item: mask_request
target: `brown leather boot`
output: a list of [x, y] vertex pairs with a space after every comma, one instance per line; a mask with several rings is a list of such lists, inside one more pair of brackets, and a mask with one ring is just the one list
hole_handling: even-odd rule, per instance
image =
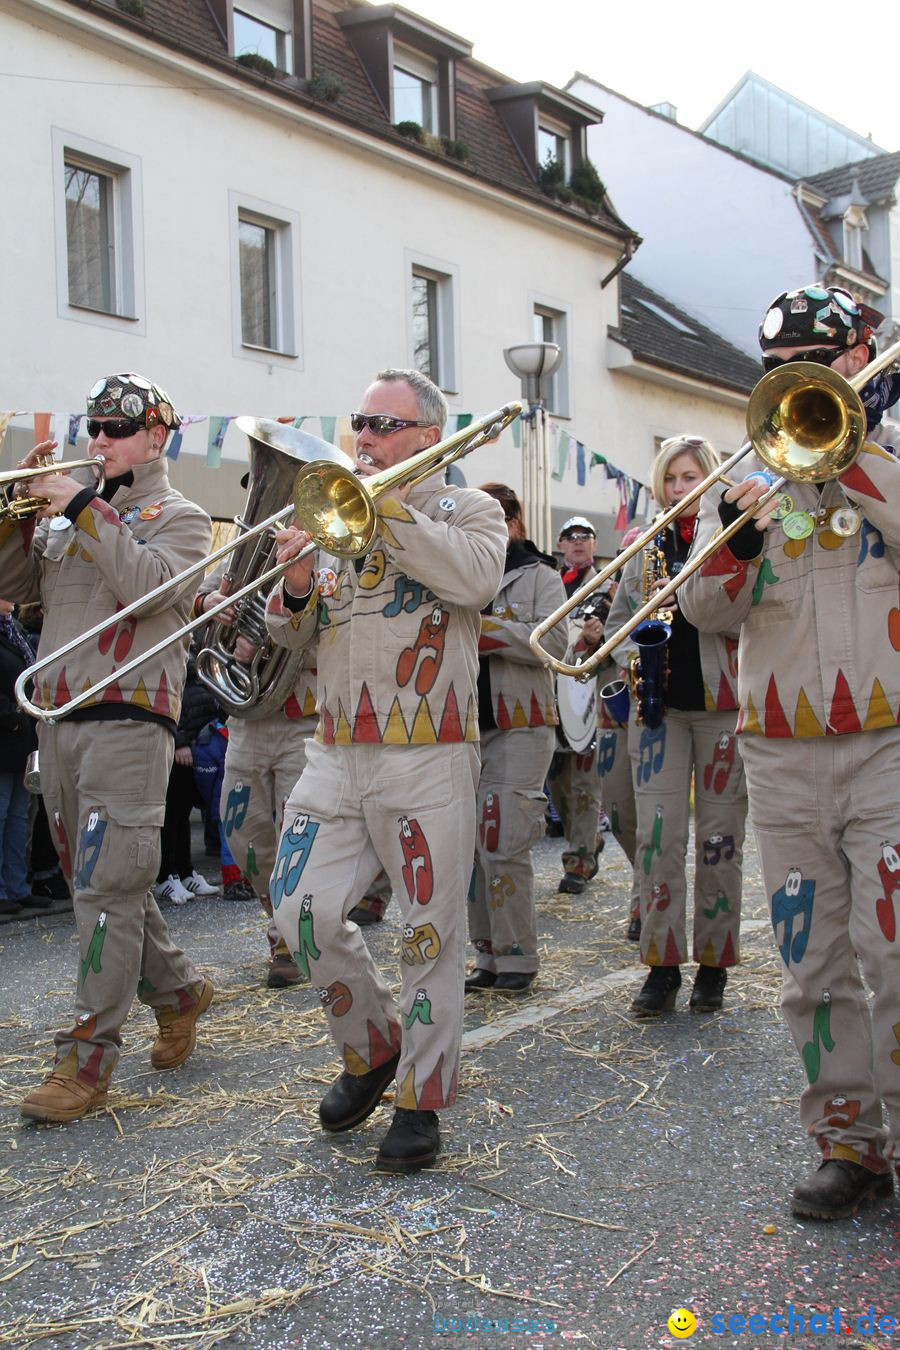
[[175, 1009], [163, 1009], [156, 1013], [159, 1031], [151, 1050], [151, 1062], [154, 1068], [162, 1070], [175, 1068], [185, 1062], [192, 1052], [196, 1041], [196, 1022], [209, 1006], [215, 992], [210, 980], [204, 978], [197, 1000], [187, 1012], [179, 1015]]
[[893, 1182], [890, 1172], [877, 1173], [860, 1165], [844, 1159], [829, 1159], [821, 1164], [816, 1171], [795, 1186], [792, 1197], [792, 1214], [827, 1221], [847, 1218], [857, 1213], [861, 1205], [888, 1198], [893, 1192]]
[[266, 983], [268, 988], [279, 989], [301, 983], [308, 983], [304, 975], [287, 951], [283, 953], [276, 951], [270, 962]]
[[20, 1107], [20, 1112], [23, 1117], [37, 1121], [65, 1123], [82, 1117], [90, 1112], [105, 1107], [107, 1099], [108, 1079], [92, 1086], [81, 1082], [77, 1079], [54, 1072], [33, 1092], [24, 1099]]

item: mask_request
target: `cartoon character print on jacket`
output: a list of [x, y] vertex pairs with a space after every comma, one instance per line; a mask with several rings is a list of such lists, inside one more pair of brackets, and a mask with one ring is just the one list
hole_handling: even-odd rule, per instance
[[402, 688], [407, 685], [418, 665], [414, 686], [417, 694], [423, 697], [432, 691], [443, 661], [447, 630], [449, 623], [449, 612], [437, 601], [428, 615], [422, 619], [419, 632], [412, 646], [401, 651], [396, 668], [397, 685]]
[[707, 839], [703, 841], [703, 863], [710, 866], [718, 865], [723, 858], [728, 861], [734, 858], [735, 850], [734, 835], [713, 834]]
[[318, 959], [321, 954], [315, 942], [312, 909], [312, 894], [305, 894], [302, 898], [299, 911], [298, 922], [298, 947], [292, 954], [294, 960], [303, 970], [307, 979], [310, 979], [310, 971], [309, 958]]
[[428, 1026], [433, 1025], [432, 1012], [432, 1005], [425, 988], [420, 988], [416, 990], [413, 1003], [405, 1019], [405, 1026], [408, 1031], [416, 1020]]
[[861, 1101], [854, 1099], [850, 1099], [840, 1094], [835, 1096], [824, 1105], [823, 1116], [827, 1124], [846, 1129], [853, 1125], [859, 1114], [861, 1107]]
[[704, 767], [703, 780], [705, 790], [712, 788], [716, 795], [721, 795], [728, 783], [734, 765], [736, 749], [736, 737], [730, 733], [723, 733], [718, 739], [710, 762]]
[[661, 770], [665, 754], [666, 726], [664, 721], [658, 728], [652, 729], [644, 727], [641, 731], [639, 742], [639, 755], [636, 773], [636, 782], [638, 786], [645, 785], [653, 775]]
[[883, 895], [875, 901], [876, 915], [880, 929], [888, 942], [894, 942], [896, 935], [896, 913], [894, 905], [894, 895], [900, 888], [900, 854], [895, 846], [884, 843], [881, 850], [882, 855], [877, 866], [878, 875], [882, 885]]
[[487, 853], [494, 853], [498, 849], [501, 818], [501, 807], [499, 794], [489, 791], [486, 795], [483, 803], [481, 820], [479, 824], [479, 838], [482, 849]]
[[98, 639], [98, 647], [100, 654], [106, 656], [112, 649], [114, 663], [119, 664], [125, 660], [132, 646], [137, 624], [137, 617], [131, 617], [120, 623], [114, 620], [100, 635]]
[[407, 965], [425, 964], [427, 960], [435, 960], [442, 948], [438, 933], [433, 925], [429, 922], [415, 926], [408, 923], [403, 927], [401, 946], [401, 959]]
[[278, 908], [285, 895], [290, 895], [296, 890], [312, 849], [319, 825], [311, 820], [308, 814], [298, 814], [284, 831], [281, 838], [271, 881], [270, 898], [274, 909]]
[[335, 981], [330, 986], [317, 988], [317, 992], [322, 1008], [328, 1010], [336, 1017], [342, 1017], [349, 1011], [353, 1003], [352, 995], [347, 985], [340, 981]]
[[79, 962], [79, 987], [83, 986], [89, 970], [100, 975], [102, 968], [102, 955], [107, 929], [107, 915], [104, 910], [98, 917], [84, 959]]
[[73, 880], [73, 888], [81, 890], [89, 888], [107, 829], [107, 821], [100, 818], [99, 812], [95, 810], [89, 813], [87, 821], [80, 834], [76, 864], [76, 873]]
[[402, 815], [399, 819], [400, 829], [399, 836], [403, 858], [402, 875], [410, 903], [416, 901], [422, 905], [427, 905], [432, 898], [434, 882], [432, 859], [427, 841], [418, 821]]
[[[772, 895], [771, 918], [775, 938], [778, 942], [778, 924], [784, 923], [783, 937], [778, 944], [783, 962], [789, 966], [792, 960], [796, 965], [802, 960], [810, 936], [813, 906], [816, 884], [815, 880], [805, 880], [799, 867], [788, 870], [784, 884]], [[799, 930], [794, 934], [794, 922], [799, 917], [802, 921]]]
[[250, 799], [251, 789], [250, 784], [244, 784], [242, 780], [236, 780], [228, 794], [225, 810], [222, 817], [222, 824], [225, 835], [229, 838], [235, 829], [240, 829], [246, 817]]
[[382, 612], [385, 618], [394, 618], [404, 612], [412, 613], [424, 603], [431, 603], [437, 601], [437, 596], [430, 590], [426, 591], [422, 583], [402, 574], [395, 578], [393, 598], [384, 606]]

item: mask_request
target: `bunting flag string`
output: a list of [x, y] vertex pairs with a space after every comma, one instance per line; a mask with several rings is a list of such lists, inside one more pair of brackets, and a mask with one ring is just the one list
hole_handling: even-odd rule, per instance
[[624, 530], [637, 514], [642, 492], [646, 497], [647, 510], [651, 499], [651, 494], [648, 486], [619, 468], [598, 451], [589, 449], [579, 440], [551, 419], [550, 428], [554, 448], [551, 452], [552, 476], [555, 481], [562, 481], [572, 458], [570, 451], [573, 443], [575, 448], [574, 460], [577, 486], [582, 487], [586, 485], [588, 472], [597, 467], [602, 468], [607, 481], [616, 483], [619, 496], [619, 505], [616, 515], [614, 528]]

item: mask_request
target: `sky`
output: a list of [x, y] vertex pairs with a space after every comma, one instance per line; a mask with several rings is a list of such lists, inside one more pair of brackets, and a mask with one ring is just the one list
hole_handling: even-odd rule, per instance
[[[679, 123], [696, 130], [749, 69], [889, 151], [900, 151], [900, 102], [897, 98], [900, 52], [900, 4], [895, 0], [868, 0], [856, 7], [839, 0], [789, 1], [778, 5], [748, 4], [730, 0], [550, 0], [403, 0], [405, 6], [474, 43], [473, 57], [520, 82], [539, 80], [562, 88], [576, 69], [639, 103], [649, 105], [667, 101], [677, 106]], [[857, 79], [854, 61], [866, 72]]]

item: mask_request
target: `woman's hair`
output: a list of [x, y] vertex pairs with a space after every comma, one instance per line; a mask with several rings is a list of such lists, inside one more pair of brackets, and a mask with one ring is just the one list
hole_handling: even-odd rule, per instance
[[682, 454], [687, 453], [694, 459], [701, 472], [702, 477], [706, 477], [719, 466], [719, 457], [711, 443], [702, 437], [688, 434], [684, 434], [664, 439], [653, 464], [650, 488], [653, 498], [660, 507], [665, 507], [666, 503], [664, 480], [672, 462]]
[[506, 520], [517, 522], [518, 528], [516, 532], [519, 537], [524, 537], [525, 528], [522, 503], [513, 489], [507, 485], [500, 483], [493, 482], [481, 485], [481, 490], [499, 502], [503, 509]]

